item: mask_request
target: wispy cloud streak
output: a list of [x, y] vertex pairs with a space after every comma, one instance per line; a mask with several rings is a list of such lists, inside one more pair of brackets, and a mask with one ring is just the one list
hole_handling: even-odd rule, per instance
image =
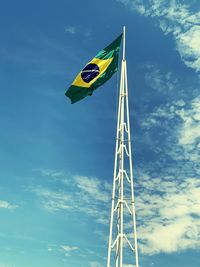
[[12, 204], [7, 201], [3, 200], [0, 200], [0, 209], [4, 209], [13, 210], [17, 208], [17, 206]]
[[200, 17], [200, 12], [195, 12], [190, 10], [190, 5], [183, 4], [178, 1], [158, 0], [143, 1], [141, 0], [117, 0], [132, 10], [138, 12], [140, 15], [157, 19], [158, 23], [164, 34], [169, 34], [170, 32], [173, 36], [176, 44], [177, 51], [178, 50], [183, 61], [187, 66], [192, 68], [196, 70], [196, 71], [200, 71], [200, 27], [199, 23]]
[[82, 176], [72, 176], [60, 171], [55, 171], [47, 169], [38, 170], [44, 178], [45, 176], [53, 181], [62, 185], [63, 190], [61, 191], [40, 186], [36, 186], [30, 189], [34, 193], [38, 196], [42, 207], [50, 212], [56, 212], [64, 210], [68, 212], [74, 211], [81, 212], [93, 218], [97, 223], [104, 224], [108, 223], [108, 204], [110, 193], [110, 187], [107, 182], [104, 182], [99, 179], [90, 177]]

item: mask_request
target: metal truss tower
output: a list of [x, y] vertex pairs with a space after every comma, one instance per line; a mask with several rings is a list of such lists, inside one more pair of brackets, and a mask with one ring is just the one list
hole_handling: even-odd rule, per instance
[[116, 142], [115, 156], [113, 182], [112, 201], [111, 207], [110, 228], [108, 247], [107, 267], [122, 267], [128, 264], [135, 267], [139, 267], [138, 260], [137, 234], [136, 229], [135, 203], [134, 200], [134, 188], [132, 162], [131, 141], [129, 113], [128, 94], [127, 72], [125, 56], [125, 26], [123, 29], [123, 57], [121, 65], [120, 92], [119, 97]]

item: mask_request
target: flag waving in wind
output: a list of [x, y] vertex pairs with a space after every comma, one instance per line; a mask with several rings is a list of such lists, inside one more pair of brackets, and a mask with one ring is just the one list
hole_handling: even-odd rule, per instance
[[72, 104], [84, 98], [89, 95], [91, 96], [94, 90], [103, 84], [117, 71], [118, 67], [118, 60], [121, 40], [122, 38], [122, 34], [115, 39], [112, 43], [102, 50], [88, 63], [86, 65], [80, 72], [75, 79], [72, 84], [66, 92], [65, 95], [71, 99]]

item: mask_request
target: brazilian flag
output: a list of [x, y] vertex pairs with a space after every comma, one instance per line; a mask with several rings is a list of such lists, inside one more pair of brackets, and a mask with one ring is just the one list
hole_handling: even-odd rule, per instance
[[71, 99], [72, 104], [84, 98], [89, 95], [91, 96], [94, 90], [103, 84], [117, 71], [118, 67], [118, 60], [121, 40], [122, 38], [122, 34], [115, 39], [112, 43], [98, 53], [80, 72], [75, 79], [72, 84], [66, 92], [65, 95]]

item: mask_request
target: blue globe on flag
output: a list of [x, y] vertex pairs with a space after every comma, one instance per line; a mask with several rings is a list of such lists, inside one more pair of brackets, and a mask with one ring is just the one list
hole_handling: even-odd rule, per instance
[[100, 71], [100, 70], [97, 64], [91, 63], [87, 65], [86, 66], [83, 70], [82, 69], [81, 76], [84, 82], [88, 83], [94, 79], [95, 77], [99, 75]]

